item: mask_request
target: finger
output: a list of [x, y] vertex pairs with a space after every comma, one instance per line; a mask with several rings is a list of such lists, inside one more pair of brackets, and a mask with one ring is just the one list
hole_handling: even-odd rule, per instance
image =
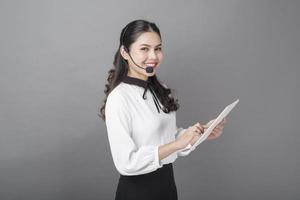
[[222, 121], [218, 123], [217, 126], [223, 126], [224, 125], [223, 121]]
[[195, 126], [202, 134], [204, 131], [204, 127], [199, 123], [201, 122], [197, 122], [195, 125]]
[[220, 132], [214, 132], [213, 136], [217, 137], [221, 135]]
[[222, 126], [223, 125], [218, 125], [213, 129], [220, 129]]
[[216, 133], [216, 131], [214, 130], [210, 133], [213, 135], [217, 134]]
[[221, 129], [216, 128], [215, 127], [214, 132], [218, 133], [220, 130]]
[[196, 126], [193, 126], [192, 132], [193, 130], [193, 132], [198, 134], [200, 131]]
[[204, 128], [200, 123], [199, 121], [197, 124], [197, 126], [201, 132], [202, 134], [204, 132]]
[[202, 125], [203, 128], [206, 129], [210, 126], [207, 125]]
[[226, 118], [222, 118], [224, 119], [220, 122], [223, 124], [224, 124], [228, 121], [227, 120]]
[[224, 123], [220, 123], [216, 126], [219, 127], [224, 127]]
[[194, 136], [198, 136], [202, 134], [202, 132], [200, 130], [196, 129], [192, 132], [194, 132]]
[[210, 135], [211, 138], [217, 138], [217, 135], [215, 134]]
[[220, 136], [223, 132], [222, 130], [221, 130], [216, 133]]
[[217, 129], [215, 132], [218, 134], [222, 132], [222, 129]]
[[218, 132], [222, 132], [223, 130], [221, 127], [219, 130], [218, 128]]

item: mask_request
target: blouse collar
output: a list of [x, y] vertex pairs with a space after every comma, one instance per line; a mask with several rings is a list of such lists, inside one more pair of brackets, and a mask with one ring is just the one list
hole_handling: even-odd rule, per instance
[[122, 82], [135, 85], [142, 87], [145, 89], [149, 86], [150, 82], [150, 80], [148, 77], [148, 80], [143, 80], [138, 78], [127, 76], [129, 75], [125, 75], [122, 80]]
[[126, 75], [122, 78], [122, 82], [129, 84], [136, 85], [141, 87], [144, 88], [143, 99], [146, 99], [146, 97], [145, 95], [148, 89], [149, 89], [152, 94], [154, 102], [156, 106], [158, 113], [160, 113], [160, 109], [164, 110], [163, 109], [160, 105], [159, 101], [156, 96], [155, 92], [152, 86], [152, 84], [149, 77], [148, 80], [144, 80], [133, 77], [131, 77], [127, 75]]

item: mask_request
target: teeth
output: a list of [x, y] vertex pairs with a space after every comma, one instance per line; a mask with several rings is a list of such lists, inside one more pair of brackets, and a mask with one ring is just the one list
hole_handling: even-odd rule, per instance
[[154, 67], [156, 64], [145, 64], [148, 66]]

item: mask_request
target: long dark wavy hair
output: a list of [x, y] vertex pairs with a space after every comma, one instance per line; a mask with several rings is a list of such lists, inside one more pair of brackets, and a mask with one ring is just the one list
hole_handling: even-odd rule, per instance
[[[106, 96], [103, 102], [105, 102], [100, 109], [100, 113], [98, 114], [102, 119], [105, 123], [105, 107], [108, 96], [113, 89], [121, 82], [123, 77], [127, 75], [128, 69], [128, 62], [124, 59], [120, 53], [120, 48], [123, 44], [124, 47], [130, 51], [131, 44], [135, 42], [140, 35], [146, 32], [155, 32], [161, 37], [160, 31], [156, 24], [145, 20], [135, 20], [126, 25], [122, 30], [120, 36], [120, 44], [115, 54], [113, 64], [113, 68], [108, 71], [108, 79], [107, 77], [108, 84], [105, 84], [106, 88], [104, 92]], [[180, 105], [178, 103], [178, 99], [175, 100], [171, 93], [171, 89], [163, 86], [158, 79], [156, 75], [148, 77], [149, 81], [155, 92], [155, 93], [162, 104], [166, 109], [164, 112], [167, 113], [178, 110]]]

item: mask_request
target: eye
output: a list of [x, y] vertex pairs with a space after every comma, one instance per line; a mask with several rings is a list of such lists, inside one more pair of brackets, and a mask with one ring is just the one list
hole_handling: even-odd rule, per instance
[[143, 51], [147, 51], [148, 49], [149, 48], [144, 48], [146, 47], [140, 49]]
[[161, 51], [162, 49], [163, 48], [159, 47], [155, 50]]

